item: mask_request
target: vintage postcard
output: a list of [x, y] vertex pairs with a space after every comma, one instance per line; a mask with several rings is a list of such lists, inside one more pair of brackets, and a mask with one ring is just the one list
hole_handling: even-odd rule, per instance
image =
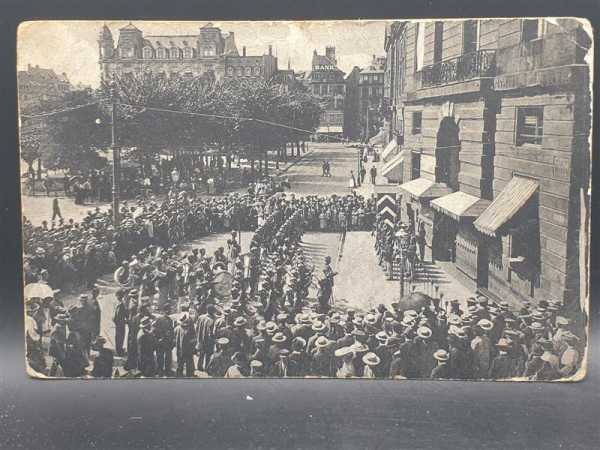
[[38, 378], [292, 377], [317, 378], [509, 380], [579, 380], [585, 377], [588, 333], [591, 144], [592, 31], [588, 21], [574, 18], [484, 19], [290, 22], [162, 21], [43, 21], [22, 23], [18, 35], [18, 75], [26, 357], [27, 373]]

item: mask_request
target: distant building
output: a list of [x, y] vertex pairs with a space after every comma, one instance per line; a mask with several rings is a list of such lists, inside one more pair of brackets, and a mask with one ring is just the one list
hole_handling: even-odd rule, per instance
[[235, 40], [234, 32], [223, 34], [219, 28], [210, 23], [199, 28], [198, 34], [182, 35], [144, 35], [142, 31], [130, 23], [119, 30], [118, 40], [115, 46], [112, 33], [108, 27], [104, 25], [98, 38], [99, 52], [99, 61], [102, 81], [108, 79], [114, 74], [138, 73], [147, 72], [160, 73], [170, 76], [198, 76], [211, 71], [217, 79], [232, 78], [257, 79], [267, 81], [277, 72], [277, 60], [270, 45], [266, 54], [257, 56], [247, 55], [245, 46], [239, 53]]
[[344, 112], [345, 116], [344, 125], [344, 135], [351, 139], [361, 139], [365, 141], [376, 134], [383, 124], [382, 107], [383, 101], [385, 57], [379, 57], [374, 54], [370, 65], [363, 68], [354, 67], [351, 73], [346, 78], [346, 99]]
[[52, 103], [60, 100], [69, 92], [74, 89], [65, 73], [57, 74], [52, 69], [40, 68], [38, 65], [34, 66], [28, 65], [27, 70], [22, 70], [17, 73], [18, 90], [19, 108], [22, 113], [30, 113], [43, 109], [45, 103]]
[[586, 230], [589, 223], [589, 153], [590, 109], [589, 68], [583, 58], [592, 41], [576, 19], [486, 19], [465, 20], [396, 22], [386, 30], [386, 96], [389, 103], [390, 129], [389, 162], [404, 167], [399, 193], [402, 197], [402, 219], [425, 231], [428, 254], [436, 260], [451, 261], [473, 284], [479, 292], [496, 300], [537, 303], [541, 300], [557, 300], [571, 306], [578, 306], [580, 297], [586, 295], [585, 267], [588, 244]]
[[312, 70], [303, 79], [311, 93], [321, 101], [321, 105], [324, 110], [321, 116], [318, 131], [320, 133], [330, 135], [342, 136], [344, 121], [344, 107], [345, 93], [344, 72], [337, 67], [337, 63], [335, 47], [330, 46], [326, 48], [326, 55], [320, 55], [314, 49], [312, 61]]

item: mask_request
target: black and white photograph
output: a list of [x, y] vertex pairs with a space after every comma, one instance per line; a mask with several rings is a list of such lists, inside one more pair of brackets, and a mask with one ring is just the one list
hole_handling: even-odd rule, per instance
[[589, 334], [589, 289], [593, 35], [590, 23], [578, 17], [311, 21], [58, 21], [21, 22], [17, 37], [17, 65], [25, 332], [25, 371], [30, 377], [43, 379], [284, 378], [388, 379], [390, 383], [413, 379], [533, 381], [580, 381], [586, 377]]

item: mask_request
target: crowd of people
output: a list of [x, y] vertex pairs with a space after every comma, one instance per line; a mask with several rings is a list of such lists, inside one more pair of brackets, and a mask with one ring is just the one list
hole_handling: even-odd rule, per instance
[[[336, 275], [328, 256], [318, 271], [302, 249], [302, 235], [315, 219], [310, 206], [337, 203], [337, 199], [274, 196], [263, 200], [238, 196], [216, 201], [230, 207], [246, 205], [263, 211], [262, 219], [251, 224], [255, 229], [248, 254], [242, 254], [235, 227], [225, 245], [210, 255], [201, 247], [186, 253], [171, 239], [163, 241], [145, 221], [158, 207], [159, 217], [172, 209], [168, 198], [165, 206], [139, 205], [140, 216], [124, 214], [124, 222], [146, 232], [139, 241], [106, 238], [110, 226], [109, 213], [94, 212], [83, 223], [70, 226], [64, 236], [78, 228], [85, 247], [92, 238], [98, 243], [117, 242], [113, 251], [117, 302], [113, 311], [102, 310], [99, 303], [100, 291], [90, 276], [91, 295], [82, 294], [79, 304], [67, 308], [56, 298], [27, 302], [27, 355], [30, 367], [39, 372], [64, 377], [96, 376], [169, 377], [352, 377], [373, 378], [504, 379], [518, 377], [547, 381], [573, 375], [580, 366], [585, 344], [581, 331], [558, 302], [541, 301], [536, 305], [525, 304], [515, 310], [506, 302], [493, 302], [483, 296], [445, 301], [414, 292], [406, 299], [364, 311], [356, 311], [330, 304]], [[112, 314], [114, 334], [106, 335], [100, 328], [102, 314]], [[205, 203], [184, 197], [179, 200], [188, 203], [184, 211], [203, 212]], [[199, 229], [197, 224], [207, 222], [196, 217], [194, 224], [183, 229], [206, 233], [212, 226]], [[44, 267], [49, 281], [50, 266], [31, 260], [30, 267]], [[353, 196], [342, 199], [342, 204], [360, 204], [360, 198]], [[53, 229], [28, 235], [39, 245], [40, 238]], [[117, 256], [116, 250], [131, 253], [131, 257]], [[316, 289], [315, 300], [309, 293]], [[43, 271], [37, 278], [44, 281]], [[128, 241], [130, 247], [119, 246]]]

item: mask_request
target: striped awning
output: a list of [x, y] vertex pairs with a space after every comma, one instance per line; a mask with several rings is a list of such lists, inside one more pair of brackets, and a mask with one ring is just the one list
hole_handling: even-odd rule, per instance
[[474, 227], [483, 234], [495, 236], [498, 230], [505, 224], [522, 208], [538, 189], [538, 182], [531, 179], [515, 176], [510, 181], [484, 212], [480, 215], [474, 223]]
[[390, 156], [391, 156], [393, 152], [397, 147], [397, 143], [396, 139], [392, 139], [387, 145], [383, 151], [381, 155], [382, 161], [387, 161]]
[[418, 178], [400, 185], [400, 189], [407, 193], [411, 197], [418, 200], [425, 199], [431, 199], [441, 197], [451, 193], [451, 189], [444, 183], [437, 183], [425, 178]]
[[374, 145], [379, 145], [383, 144], [385, 137], [385, 132], [382, 127], [377, 134], [369, 139], [368, 143], [373, 146]]
[[489, 206], [491, 202], [469, 194], [459, 191], [447, 195], [433, 200], [432, 199], [431, 205], [434, 209], [457, 220], [464, 218], [476, 218]]
[[403, 163], [405, 158], [406, 152], [406, 148], [397, 155], [387, 163], [384, 166], [382, 170], [382, 174], [385, 178], [391, 175], [394, 175], [396, 171], [399, 171], [398, 175], [402, 174]]

